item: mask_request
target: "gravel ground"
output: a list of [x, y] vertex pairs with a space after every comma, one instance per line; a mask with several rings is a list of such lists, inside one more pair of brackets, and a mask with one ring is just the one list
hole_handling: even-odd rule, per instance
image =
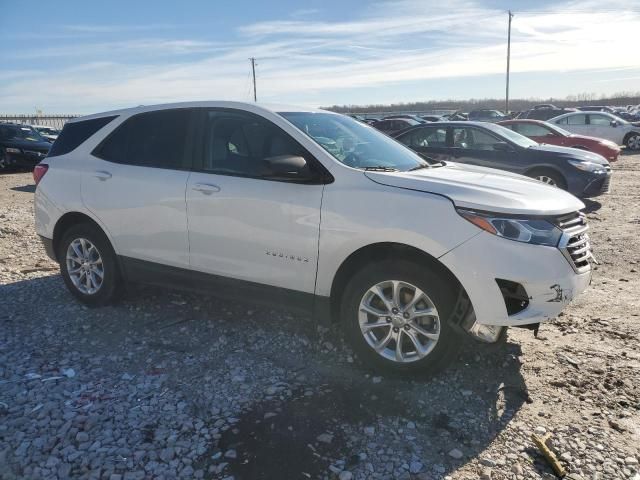
[[90, 310], [77, 303], [66, 291], [55, 264], [46, 257], [32, 226], [33, 188], [30, 174], [17, 173], [0, 176], [0, 478], [42, 478], [143, 479], [151, 478], [278, 479], [525, 479], [556, 478], [531, 440], [531, 433], [551, 433], [550, 444], [573, 478], [596, 479], [640, 478], [640, 351], [638, 347], [640, 294], [640, 155], [625, 155], [616, 163], [612, 193], [588, 204], [593, 243], [599, 262], [591, 288], [554, 321], [542, 326], [537, 340], [528, 330], [511, 329], [505, 345], [488, 347], [466, 342], [452, 367], [432, 378], [398, 378], [372, 376], [361, 366], [336, 332], [314, 325], [310, 319], [279, 310], [156, 289], [138, 288], [115, 306]]

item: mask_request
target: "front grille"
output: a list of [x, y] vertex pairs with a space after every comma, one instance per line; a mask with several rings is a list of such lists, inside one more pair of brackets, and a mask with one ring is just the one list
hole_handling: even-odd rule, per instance
[[577, 273], [585, 272], [591, 269], [591, 261], [593, 257], [589, 237], [587, 232], [589, 228], [586, 221], [586, 216], [580, 212], [575, 212], [570, 214], [561, 216], [555, 219], [555, 223], [563, 232], [560, 242], [558, 247]]

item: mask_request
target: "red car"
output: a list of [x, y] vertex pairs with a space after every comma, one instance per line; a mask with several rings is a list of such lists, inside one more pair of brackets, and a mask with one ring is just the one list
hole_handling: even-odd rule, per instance
[[556, 125], [542, 121], [523, 119], [516, 119], [498, 122], [498, 124], [510, 129], [539, 143], [568, 147], [591, 151], [601, 155], [610, 162], [616, 161], [621, 151], [620, 147], [611, 141], [594, 137], [583, 136], [574, 134], [564, 130]]

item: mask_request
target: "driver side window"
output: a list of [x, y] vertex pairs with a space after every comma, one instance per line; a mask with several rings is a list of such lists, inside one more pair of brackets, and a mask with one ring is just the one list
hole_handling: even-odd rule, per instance
[[273, 157], [289, 155], [307, 157], [305, 149], [283, 131], [266, 121], [252, 115], [241, 112], [219, 111], [206, 111], [204, 134], [204, 144], [201, 169], [207, 172], [228, 175], [256, 178], [269, 178], [272, 174], [268, 160]]

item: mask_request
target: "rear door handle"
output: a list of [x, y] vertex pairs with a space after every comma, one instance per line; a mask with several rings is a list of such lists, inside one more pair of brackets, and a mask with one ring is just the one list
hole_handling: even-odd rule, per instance
[[201, 192], [201, 193], [209, 195], [213, 193], [218, 192], [221, 190], [219, 186], [213, 184], [201, 183], [196, 183], [192, 188], [192, 190]]
[[110, 172], [106, 171], [95, 171], [94, 174], [94, 176], [102, 181], [105, 181], [111, 178], [112, 176], [112, 174]]

